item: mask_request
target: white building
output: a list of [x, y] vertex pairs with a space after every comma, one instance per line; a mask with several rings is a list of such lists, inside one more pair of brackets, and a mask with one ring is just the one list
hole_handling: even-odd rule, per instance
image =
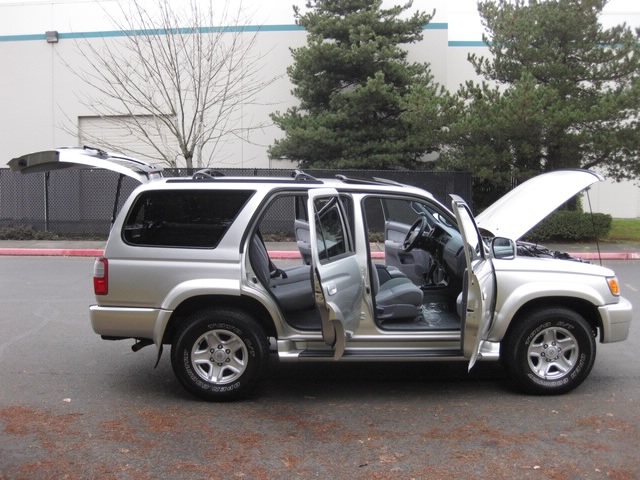
[[[115, 42], [118, 36], [110, 16], [118, 16], [117, 0], [0, 0], [0, 64], [4, 67], [0, 79], [0, 158], [9, 159], [27, 152], [47, 149], [55, 146], [83, 144], [82, 132], [97, 131], [120, 138], [126, 133], [121, 130], [109, 130], [80, 100], [87, 87], [72, 70], [82, 68], [83, 57], [79, 55], [77, 42], [89, 34], [92, 42]], [[412, 8], [429, 12], [435, 9], [435, 17], [425, 30], [422, 42], [409, 47], [412, 60], [428, 62], [437, 82], [452, 90], [475, 74], [466, 56], [471, 51], [489, 54], [481, 39], [483, 30], [474, 0], [415, 0]], [[259, 105], [243, 110], [243, 122], [268, 123], [270, 113], [277, 110], [283, 111], [298, 102], [290, 93], [292, 86], [284, 73], [292, 61], [289, 48], [305, 45], [305, 31], [295, 27], [292, 3], [304, 8], [305, 0], [244, 0], [259, 36], [258, 46], [265, 59], [264, 75], [281, 77], [260, 93]], [[268, 126], [227, 142], [216, 154], [216, 163], [210, 166], [263, 168], [277, 165], [267, 159], [266, 148], [283, 133], [276, 126]], [[616, 217], [640, 217], [640, 187], [630, 182], [620, 184], [607, 182], [592, 189], [591, 202], [594, 210], [611, 214]], [[611, 0], [602, 21], [606, 26], [624, 21], [633, 26], [640, 26], [640, 8], [634, 0]], [[388, 5], [404, 3], [398, 0], [387, 0]]]

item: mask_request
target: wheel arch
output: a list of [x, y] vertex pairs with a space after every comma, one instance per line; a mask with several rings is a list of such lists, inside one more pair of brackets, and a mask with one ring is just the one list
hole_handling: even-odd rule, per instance
[[558, 307], [570, 309], [583, 317], [595, 332], [599, 331], [602, 336], [602, 322], [597, 307], [587, 300], [574, 297], [558, 296], [556, 297], [542, 297], [531, 300], [521, 306], [514, 315], [507, 328], [501, 337], [501, 342], [504, 342], [508, 337], [510, 333], [519, 322], [521, 318], [537, 309]]
[[184, 301], [175, 309], [170, 318], [164, 331], [162, 339], [162, 344], [171, 344], [175, 332], [186, 319], [195, 312], [206, 308], [217, 307], [222, 307], [231, 308], [241, 311], [255, 320], [264, 329], [266, 336], [276, 336], [276, 329], [273, 319], [266, 308], [260, 302], [253, 298], [245, 296], [217, 295], [200, 295], [188, 299]]

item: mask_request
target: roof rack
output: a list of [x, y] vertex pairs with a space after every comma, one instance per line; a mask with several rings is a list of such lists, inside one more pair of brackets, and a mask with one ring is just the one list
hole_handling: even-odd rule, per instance
[[373, 177], [373, 179], [381, 184], [388, 185], [398, 186], [402, 187], [406, 186], [405, 184], [398, 182], [394, 180], [381, 178], [377, 177]]
[[354, 184], [375, 185], [379, 183], [369, 179], [360, 178], [356, 177], [351, 177], [341, 174], [335, 174], [335, 178], [345, 183], [350, 184]]
[[305, 182], [310, 181], [315, 182], [319, 181], [314, 177], [306, 173], [299, 169], [295, 169], [292, 175], [295, 181], [301, 182]]
[[192, 180], [214, 180], [218, 177], [223, 177], [225, 174], [217, 170], [207, 169], [202, 169], [195, 172], [192, 176]]
[[346, 183], [351, 184], [374, 185], [383, 185], [402, 186], [406, 186], [396, 181], [374, 177], [371, 179], [367, 179], [356, 177], [349, 177], [342, 174], [338, 174], [334, 177]]

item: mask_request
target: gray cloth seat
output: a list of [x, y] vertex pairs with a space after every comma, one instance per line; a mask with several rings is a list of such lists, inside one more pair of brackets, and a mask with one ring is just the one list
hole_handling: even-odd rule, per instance
[[282, 310], [286, 312], [290, 312], [308, 309], [315, 307], [315, 299], [313, 293], [311, 266], [303, 265], [281, 270], [275, 268], [269, 259], [267, 249], [258, 235], [254, 235], [250, 244], [249, 253], [250, 261], [256, 275], [262, 284], [273, 294]]
[[423, 291], [405, 276], [401, 276], [400, 272], [395, 272], [391, 275], [384, 273], [384, 266], [372, 265], [373, 290], [376, 306], [376, 316], [379, 321], [408, 320], [412, 320], [420, 315], [423, 298]]
[[[267, 287], [276, 299], [283, 311], [292, 312], [308, 309], [315, 307], [315, 300], [312, 281], [312, 267], [308, 265], [303, 265], [281, 270], [277, 269], [269, 259], [267, 250], [259, 235], [253, 235], [249, 250], [250, 261], [256, 275], [262, 284]], [[373, 291], [375, 296], [377, 319], [382, 320], [413, 319], [419, 315], [423, 294], [421, 289], [413, 284], [408, 278], [395, 270], [387, 273], [385, 267], [372, 265]], [[386, 273], [378, 273], [379, 268], [384, 268]]]

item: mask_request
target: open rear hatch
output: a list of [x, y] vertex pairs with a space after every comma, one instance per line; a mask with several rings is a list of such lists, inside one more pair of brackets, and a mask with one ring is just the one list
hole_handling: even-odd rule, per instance
[[12, 159], [8, 163], [12, 171], [24, 173], [36, 173], [71, 168], [96, 168], [109, 170], [136, 179], [141, 183], [145, 183], [162, 178], [162, 167], [154, 165], [129, 157], [120, 154], [112, 153], [96, 148], [84, 146], [86, 147], [71, 147], [31, 153]]
[[125, 176], [132, 178], [141, 183], [146, 183], [163, 178], [163, 168], [129, 157], [120, 154], [107, 152], [98, 148], [86, 147], [66, 147], [31, 153], [13, 159], [8, 162], [11, 171], [25, 173], [44, 173], [57, 170], [76, 168], [92, 168], [109, 170], [119, 174], [112, 216], [112, 224], [115, 219], [121, 191], [122, 181]]

